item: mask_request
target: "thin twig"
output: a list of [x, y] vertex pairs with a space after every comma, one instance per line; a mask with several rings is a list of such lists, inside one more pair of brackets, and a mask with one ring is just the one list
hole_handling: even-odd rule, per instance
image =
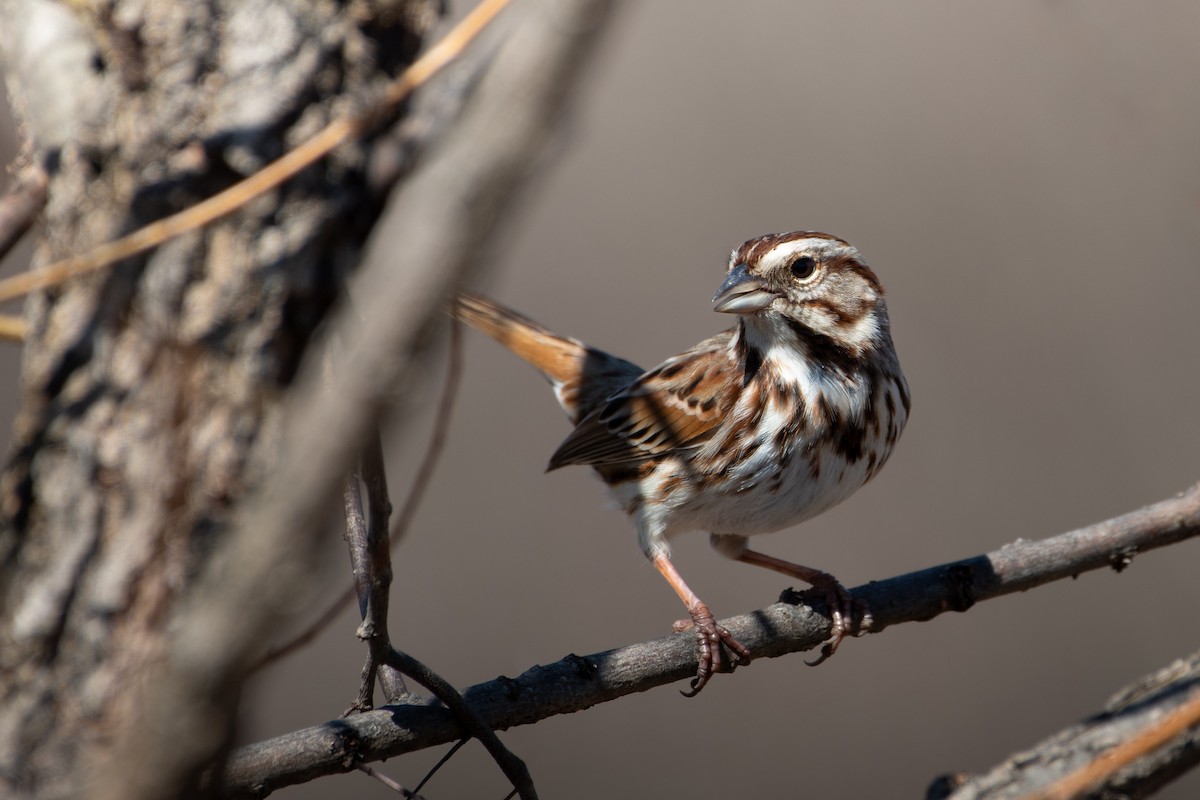
[[[874, 614], [876, 631], [906, 622], [929, 620], [949, 611], [965, 611], [977, 602], [1025, 590], [1101, 568], [1126, 569], [1135, 555], [1200, 535], [1200, 483], [1180, 495], [1123, 516], [1040, 541], [1020, 540], [991, 553], [860, 586], [853, 592], [868, 602]], [[501, 678], [466, 689], [462, 695], [494, 729], [503, 729], [585, 709], [603, 702], [691, 677], [695, 669], [694, 645], [688, 634], [678, 634], [583, 657], [570, 655], [556, 663], [534, 667], [515, 679]], [[443, 744], [462, 736], [459, 722], [444, 709], [427, 704], [405, 704], [338, 721], [340, 727], [318, 726], [241, 748], [232, 755], [226, 774], [226, 792], [240, 797], [262, 781], [275, 788], [324, 774], [344, 772], [344, 742], [352, 738], [358, 758], [370, 761]], [[810, 607], [789, 596], [788, 601], [721, 622], [758, 657], [771, 657], [811, 649], [830, 636], [830, 619], [818, 597]], [[304, 765], [291, 775], [281, 764]]]
[[[368, 551], [369, 529], [363, 510], [360, 488], [360, 478], [357, 472], [348, 475], [343, 485], [343, 503], [346, 525], [344, 538], [347, 543], [350, 557], [354, 589], [359, 601], [361, 623], [356, 634], [368, 643], [368, 656], [361, 673], [359, 695], [344, 715], [373, 708], [372, 700], [379, 660], [372, 657], [374, 626], [369, 622], [373, 617], [371, 604], [372, 594], [372, 582]], [[386, 640], [386, 630], [382, 636]]]
[[[378, 431], [374, 432], [360, 459], [360, 470], [346, 486], [344, 492], [353, 502], [346, 502], [348, 523], [346, 533], [356, 593], [359, 601], [361, 622], [355, 634], [368, 645], [357, 699], [346, 714], [372, 709], [376, 678], [382, 670], [389, 672], [385, 659], [390, 646], [387, 624], [387, 613], [392, 575], [385, 530], [389, 511], [386, 496], [386, 480]], [[393, 672], [384, 679], [386, 693], [390, 702], [408, 693], [401, 678]], [[359, 491], [360, 478], [368, 487], [371, 511], [369, 520], [364, 519]]]
[[477, 715], [450, 683], [416, 659], [392, 648], [388, 631], [388, 613], [392, 575], [389, 544], [386, 529], [390, 506], [387, 498], [386, 477], [380, 440], [377, 432], [365, 448], [361, 461], [361, 479], [368, 489], [370, 517], [364, 525], [358, 475], [347, 481], [344, 491], [349, 549], [362, 618], [357, 634], [369, 645], [358, 696], [351, 711], [362, 713], [372, 708], [375, 679], [379, 677], [389, 704], [396, 703], [409, 694], [399, 673], [403, 672], [428, 689], [454, 713], [465, 731], [478, 738], [524, 800], [536, 800], [536, 792], [525, 764], [506, 748], [489, 725]]
[[419, 790], [409, 790], [391, 778], [375, 770], [368, 765], [360, 764], [357, 769], [382, 783], [390, 789], [411, 800], [425, 800], [417, 793]]
[[430, 769], [413, 790], [415, 793], [420, 791], [432, 778], [465, 744], [471, 740], [471, 737], [465, 737], [458, 740]]
[[0, 315], [0, 340], [19, 342], [24, 341], [27, 330], [27, 324], [23, 318], [5, 315]]
[[391, 546], [395, 548], [408, 532], [432, 479], [445, 445], [462, 373], [462, 336], [461, 323], [453, 318], [450, 325], [446, 372], [429, 442], [411, 487], [390, 534]]
[[344, 481], [342, 494], [344, 519], [346, 523], [344, 537], [350, 552], [352, 575], [353, 591], [359, 598], [360, 616], [365, 616], [367, 608], [368, 579], [364, 561], [357, 556], [364, 551], [367, 534], [367, 522], [364, 512], [360, 489], [360, 478], [357, 471], [348, 475]]
[[466, 732], [477, 738], [501, 768], [522, 800], [536, 800], [537, 794], [526, 765], [502, 744], [491, 726], [480, 716], [454, 687], [415, 658], [393, 648], [388, 655], [388, 662], [426, 688], [442, 702], [458, 720]]
[[[462, 373], [462, 344], [461, 327], [457, 320], [451, 320], [446, 372], [435, 416], [431, 435], [404, 502], [390, 533], [390, 543], [393, 550], [408, 532], [432, 479], [444, 447]], [[278, 645], [264, 655], [252, 669], [257, 671], [299, 650], [313, 641], [355, 600], [356, 592], [353, 586], [339, 595], [312, 623], [289, 640]]]
[[[378, 429], [364, 449], [361, 471], [363, 482], [368, 492], [368, 514], [367, 563], [369, 574], [368, 615], [364, 615], [360, 635], [369, 634], [368, 659], [377, 663], [377, 674], [387, 705], [398, 702], [409, 693], [398, 670], [380, 659], [390, 647], [390, 637], [388, 631], [388, 613], [393, 572], [390, 553], [388, 523], [391, 512], [381, 438]], [[374, 691], [372, 686], [365, 699], [369, 704]]]
[[415, 90], [457, 57], [489, 24], [510, 0], [483, 0], [464, 19], [410, 66], [387, 87], [379, 104], [363, 113], [333, 121], [313, 137], [259, 171], [202, 202], [98, 247], [83, 255], [71, 257], [0, 282], [0, 302], [59, 284], [69, 279], [95, 271], [158, 246], [171, 239], [206, 225], [234, 211], [290, 179], [343, 143], [369, 132], [382, 118]]
[[357, 596], [353, 586], [346, 590], [307, 627], [293, 638], [268, 652], [251, 667], [251, 673], [256, 672], [277, 661], [290, 655], [311, 643], [348, 608]]

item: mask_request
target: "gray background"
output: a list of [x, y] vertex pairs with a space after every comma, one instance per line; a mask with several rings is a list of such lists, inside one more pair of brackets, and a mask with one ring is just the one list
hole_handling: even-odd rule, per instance
[[[650, 367], [730, 323], [708, 306], [731, 247], [757, 234], [801, 228], [829, 231], [858, 244], [887, 287], [896, 343], [912, 389], [913, 417], [894, 457], [875, 481], [843, 506], [799, 528], [756, 541], [766, 552], [830, 570], [850, 586], [1088, 524], [1168, 496], [1200, 478], [1197, 363], [1200, 230], [1199, 6], [1194, 3], [1012, 2], [631, 3], [605, 48], [549, 170], [482, 289], [557, 329]], [[543, 797], [916, 797], [942, 771], [983, 769], [1096, 710], [1119, 686], [1196, 648], [1196, 543], [1142, 556], [1121, 576], [1105, 571], [846, 644], [831, 663], [809, 670], [798, 657], [759, 661], [687, 701], [668, 687], [502, 736], [529, 765]], [[543, 474], [545, 462], [569, 427], [535, 372], [480, 336], [468, 334], [466, 371], [445, 457], [396, 566], [392, 637], [461, 687], [554, 660], [663, 635], [683, 608], [639, 552], [627, 521], [604, 500], [599, 483], [583, 468]], [[334, 718], [354, 697], [362, 654], [348, 614], [309, 649], [254, 682], [245, 717], [249, 740]], [[720, 617], [772, 603], [787, 580], [719, 558], [699, 535], [678, 541], [676, 564]], [[504, 796], [504, 778], [473, 742], [424, 791], [429, 798]], [[397, 506], [411, 478], [442, 366], [412, 396], [426, 410], [396, 441], [389, 464]], [[282, 792], [280, 797], [395, 796], [363, 775], [347, 775]], [[331, 531], [328, 581], [311, 589], [314, 608], [347, 583], [344, 552]], [[383, 771], [411, 786], [439, 753], [424, 753], [380, 765]], [[1192, 775], [1161, 796], [1195, 797], [1200, 781]], [[0, 369], [12, 376], [16, 348], [2, 347]], [[10, 418], [15, 391], [0, 392], [0, 413]]]

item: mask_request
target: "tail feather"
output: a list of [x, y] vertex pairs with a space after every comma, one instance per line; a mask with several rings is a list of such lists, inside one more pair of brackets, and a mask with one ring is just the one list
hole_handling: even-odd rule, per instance
[[471, 327], [487, 335], [542, 372], [552, 382], [558, 401], [576, 423], [612, 393], [630, 383], [642, 373], [642, 369], [627, 361], [590, 347], [575, 339], [555, 334], [527, 317], [490, 300], [476, 295], [462, 294], [457, 298], [452, 311], [453, 315]]
[[545, 374], [554, 384], [564, 383], [578, 377], [581, 363], [588, 348], [579, 341], [554, 334], [529, 318], [482, 297], [464, 294], [459, 297], [453, 312], [457, 318], [501, 344]]

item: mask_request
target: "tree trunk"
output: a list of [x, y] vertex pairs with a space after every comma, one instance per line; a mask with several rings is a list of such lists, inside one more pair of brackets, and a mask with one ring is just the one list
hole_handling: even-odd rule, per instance
[[[13, 450], [0, 489], [0, 796], [76, 796], [131, 720], [139, 681], [163, 659], [166, 621], [204, 563], [234, 503], [272, 468], [279, 448], [278, 400], [364, 242], [399, 166], [393, 144], [382, 134], [354, 143], [233, 215], [145, 255], [32, 297]], [[0, 0], [0, 40], [14, 102], [52, 179], [37, 259], [42, 264], [88, 249], [189, 206], [250, 174], [360, 103], [410, 61], [438, 10], [432, 0], [365, 0], [340, 4], [255, 0], [161, 3], [121, 0], [59, 5], [39, 0]]]

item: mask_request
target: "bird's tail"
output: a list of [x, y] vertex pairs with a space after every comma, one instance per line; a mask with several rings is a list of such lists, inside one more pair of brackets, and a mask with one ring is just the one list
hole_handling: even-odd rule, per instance
[[487, 335], [541, 371], [556, 385], [578, 379], [588, 348], [577, 340], [555, 334], [523, 315], [480, 296], [464, 294], [458, 297], [453, 309], [454, 316], [473, 328]]
[[575, 339], [555, 334], [527, 317], [490, 300], [476, 295], [461, 294], [454, 303], [451, 313], [460, 320], [498, 342], [542, 372], [551, 382], [559, 402], [574, 422], [578, 422], [614, 391], [625, 386], [641, 374], [641, 369], [632, 363], [590, 347]]

